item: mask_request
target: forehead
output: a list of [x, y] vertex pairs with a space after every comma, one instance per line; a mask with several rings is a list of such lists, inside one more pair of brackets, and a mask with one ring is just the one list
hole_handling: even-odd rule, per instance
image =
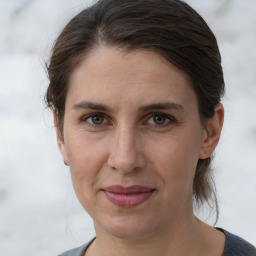
[[72, 73], [70, 81], [70, 88], [67, 97], [67, 101], [75, 102], [81, 99], [99, 101], [104, 104], [111, 104], [125, 102], [132, 104], [143, 102], [145, 104], [149, 104], [153, 101], [181, 101], [176, 103], [182, 104], [190, 99], [195, 100], [195, 94], [192, 88], [190, 79], [187, 75], [169, 62], [159, 54], [148, 50], [136, 50], [129, 52], [119, 49], [111, 47], [102, 46], [94, 49], [89, 52], [76, 69]]

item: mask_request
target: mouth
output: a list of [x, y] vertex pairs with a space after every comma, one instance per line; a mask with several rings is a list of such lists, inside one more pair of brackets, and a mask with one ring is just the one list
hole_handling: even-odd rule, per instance
[[125, 187], [118, 185], [114, 185], [116, 186], [111, 186], [103, 189], [103, 191], [109, 201], [115, 205], [119, 207], [126, 208], [131, 208], [136, 206], [142, 203], [148, 199], [154, 193], [155, 189], [148, 187], [136, 185], [127, 187]]

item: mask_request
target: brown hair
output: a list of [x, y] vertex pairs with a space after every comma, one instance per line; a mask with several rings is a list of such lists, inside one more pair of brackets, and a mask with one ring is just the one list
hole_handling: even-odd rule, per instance
[[[53, 48], [52, 55], [47, 69], [50, 83], [46, 93], [46, 104], [54, 111], [58, 118], [59, 131], [63, 134], [63, 127], [66, 97], [69, 86], [69, 79], [72, 72], [91, 49], [100, 45], [119, 47], [129, 51], [137, 49], [148, 49], [158, 53], [187, 74], [191, 78], [193, 87], [198, 99], [199, 112], [202, 123], [209, 118], [213, 117], [215, 113], [214, 108], [220, 101], [224, 93], [224, 82], [220, 54], [215, 36], [200, 15], [187, 4], [179, 0], [99, 0], [95, 4], [76, 15], [65, 27], [57, 39]], [[210, 198], [214, 201], [218, 217], [218, 206], [210, 166], [211, 158], [207, 159], [199, 159], [197, 166], [193, 187], [194, 205], [200, 207], [205, 201], [210, 205]]]

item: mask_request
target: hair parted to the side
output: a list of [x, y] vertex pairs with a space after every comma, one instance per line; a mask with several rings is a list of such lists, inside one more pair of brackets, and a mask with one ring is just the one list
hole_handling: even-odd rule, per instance
[[[76, 15], [66, 26], [56, 40], [47, 69], [50, 83], [45, 96], [46, 103], [58, 117], [58, 127], [61, 134], [63, 134], [63, 127], [66, 97], [69, 87], [69, 80], [73, 71], [86, 56], [91, 49], [102, 45], [119, 48], [129, 51], [140, 49], [148, 49], [159, 53], [171, 63], [186, 73], [191, 79], [193, 88], [197, 96], [201, 121], [203, 126], [205, 120], [213, 117], [215, 113], [214, 108], [221, 100], [225, 89], [220, 54], [215, 36], [200, 15], [182, 0], [98, 0], [95, 4]], [[211, 158], [199, 159], [194, 180], [193, 189], [194, 205], [198, 210], [202, 204], [206, 202], [212, 207], [211, 200], [213, 200], [216, 212], [216, 220], [218, 216], [218, 207], [212, 173], [210, 166]]]

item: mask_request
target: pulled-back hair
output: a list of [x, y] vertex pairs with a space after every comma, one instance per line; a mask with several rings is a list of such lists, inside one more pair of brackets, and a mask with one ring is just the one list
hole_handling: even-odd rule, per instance
[[[203, 126], [206, 120], [213, 117], [215, 113], [214, 107], [220, 102], [224, 92], [224, 82], [220, 54], [215, 36], [200, 15], [188, 5], [182, 1], [178, 0], [99, 0], [93, 5], [82, 11], [69, 22], [56, 40], [47, 69], [50, 83], [46, 93], [46, 103], [58, 117], [58, 128], [63, 135], [63, 127], [65, 107], [65, 102], [69, 86], [70, 77], [73, 71], [86, 56], [89, 51], [102, 45], [112, 47], [117, 47], [129, 51], [140, 49], [147, 49], [158, 53], [174, 65], [185, 72], [191, 79], [193, 88], [197, 96], [200, 118]], [[209, 205], [212, 198], [214, 202], [218, 217], [218, 207], [210, 165], [211, 157], [204, 159], [199, 159], [194, 179], [193, 190], [194, 206], [199, 207], [206, 201]]]

